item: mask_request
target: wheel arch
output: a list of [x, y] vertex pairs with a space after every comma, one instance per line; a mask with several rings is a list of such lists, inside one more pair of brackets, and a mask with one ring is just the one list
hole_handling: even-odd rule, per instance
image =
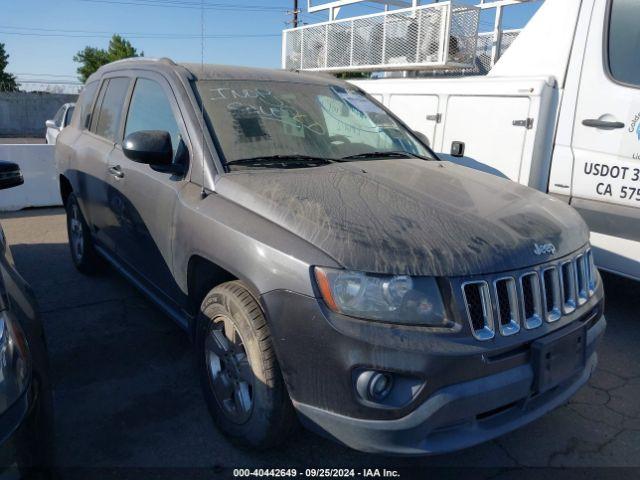
[[59, 187], [63, 205], [66, 205], [69, 195], [73, 192], [73, 188], [71, 183], [68, 178], [61, 174], [59, 176]]
[[[187, 288], [189, 303], [189, 309], [195, 320], [197, 316], [202, 300], [215, 287], [224, 283], [232, 281], [241, 281], [262, 307], [259, 290], [247, 277], [222, 266], [218, 263], [200, 254], [194, 254], [189, 258], [187, 270]], [[196, 320], [194, 323], [191, 333], [195, 333], [195, 328]]]

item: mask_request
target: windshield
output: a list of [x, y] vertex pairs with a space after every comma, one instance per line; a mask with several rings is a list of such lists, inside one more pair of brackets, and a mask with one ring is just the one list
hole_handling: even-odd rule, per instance
[[[245, 161], [273, 158], [295, 160], [297, 166], [317, 166], [321, 164], [317, 159], [351, 159], [384, 158], [401, 159], [403, 151], [409, 156], [419, 156], [433, 159], [431, 153], [385, 111], [370, 100], [354, 87], [308, 83], [242, 80], [206, 80], [196, 82], [196, 86], [204, 105], [207, 119], [221, 146], [226, 162], [232, 168], [234, 162], [243, 168], [259, 166], [256, 162]], [[271, 163], [266, 166], [283, 165], [280, 163]]]

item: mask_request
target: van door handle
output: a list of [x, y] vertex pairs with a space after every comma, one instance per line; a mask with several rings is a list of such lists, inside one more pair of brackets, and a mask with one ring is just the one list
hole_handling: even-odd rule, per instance
[[584, 126], [602, 129], [608, 130], [615, 129], [620, 129], [625, 127], [625, 123], [614, 121], [605, 121], [597, 119], [585, 119], [582, 123]]
[[116, 178], [123, 178], [125, 175], [120, 166], [116, 164], [116, 166], [111, 167], [110, 166], [108, 170], [110, 174]]

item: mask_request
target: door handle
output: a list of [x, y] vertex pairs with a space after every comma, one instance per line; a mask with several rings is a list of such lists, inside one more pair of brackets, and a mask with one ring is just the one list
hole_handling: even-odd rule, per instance
[[109, 173], [116, 178], [123, 178], [125, 175], [120, 166], [116, 165], [117, 166], [109, 167], [108, 169]]
[[597, 119], [585, 119], [582, 123], [584, 126], [607, 130], [616, 129], [620, 129], [625, 127], [624, 123], [616, 121], [605, 121]]

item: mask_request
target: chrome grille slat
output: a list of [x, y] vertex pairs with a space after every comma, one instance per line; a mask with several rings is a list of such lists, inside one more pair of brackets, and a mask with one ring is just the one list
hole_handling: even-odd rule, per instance
[[526, 329], [533, 329], [542, 325], [542, 298], [539, 278], [537, 272], [530, 272], [520, 276], [520, 284], [522, 304], [522, 312], [523, 322]]
[[513, 335], [519, 332], [520, 328], [520, 321], [518, 309], [519, 301], [515, 280], [511, 276], [494, 280], [494, 290], [496, 298], [498, 321], [500, 332], [503, 336]]
[[545, 317], [548, 322], [553, 322], [559, 320], [561, 316], [561, 296], [560, 279], [557, 267], [550, 267], [543, 270], [543, 290], [545, 310]]
[[564, 314], [569, 314], [576, 310], [576, 282], [575, 267], [573, 261], [566, 261], [561, 264], [560, 269], [560, 278], [562, 306], [562, 310]]
[[467, 314], [470, 321], [473, 335], [479, 340], [488, 340], [493, 338], [495, 333], [491, 297], [487, 281], [477, 281], [475, 282], [467, 282], [462, 286]]
[[544, 322], [551, 323], [560, 320], [563, 315], [569, 315], [588, 302], [595, 292], [599, 278], [591, 249], [587, 248], [570, 257], [521, 272], [508, 273], [501, 276], [490, 276], [486, 279], [475, 279], [461, 283], [466, 312], [473, 335], [477, 340], [489, 340], [494, 338], [497, 332], [504, 337], [517, 334], [523, 329], [530, 330], [540, 327]]
[[589, 269], [587, 256], [585, 255], [578, 255], [576, 258], [577, 293], [577, 301], [578, 305], [582, 305], [588, 301], [589, 295], [589, 274], [588, 269]]
[[588, 249], [586, 253], [587, 260], [588, 266], [588, 276], [589, 274], [588, 286], [589, 296], [592, 296], [597, 286], [597, 272], [594, 261], [592, 249]]

